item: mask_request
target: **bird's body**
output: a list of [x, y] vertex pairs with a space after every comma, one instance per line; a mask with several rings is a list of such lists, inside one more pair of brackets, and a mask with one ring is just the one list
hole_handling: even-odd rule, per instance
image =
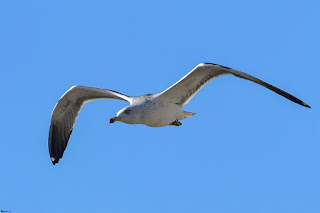
[[310, 107], [306, 103], [286, 92], [259, 79], [247, 74], [221, 65], [209, 63], [201, 63], [176, 83], [162, 92], [158, 93], [134, 97], [130, 97], [115, 91], [104, 89], [82, 86], [72, 86], [60, 99], [53, 110], [49, 135], [49, 150], [51, 159], [53, 164], [57, 163], [62, 156], [66, 147], [77, 117], [83, 105], [90, 101], [102, 99], [116, 99], [126, 101], [130, 103], [130, 105], [120, 110], [115, 117], [111, 118], [109, 122], [112, 123], [119, 121], [128, 124], [143, 124], [152, 127], [162, 127], [170, 125], [181, 126], [181, 120], [192, 116], [196, 114], [181, 110], [194, 96], [201, 88], [213, 79], [223, 75], [230, 74], [254, 82], [263, 86], [294, 102], [306, 107]]
[[161, 98], [159, 98], [159, 94], [153, 94], [149, 95], [145, 95], [136, 97], [131, 97], [133, 100], [132, 104], [128, 107], [126, 107], [117, 113], [118, 118], [121, 113], [125, 113], [126, 110], [130, 109], [130, 112], [127, 114], [135, 114], [131, 116], [130, 115], [130, 119], [122, 118], [121, 121], [127, 124], [143, 124], [150, 127], [162, 127], [170, 125], [173, 121], [177, 120], [181, 120], [196, 114], [183, 111], [177, 104], [169, 102]]

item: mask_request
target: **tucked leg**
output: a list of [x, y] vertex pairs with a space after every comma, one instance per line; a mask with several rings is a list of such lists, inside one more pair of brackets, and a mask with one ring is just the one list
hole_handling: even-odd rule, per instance
[[180, 122], [180, 121], [176, 120], [169, 125], [179, 126], [183, 124]]

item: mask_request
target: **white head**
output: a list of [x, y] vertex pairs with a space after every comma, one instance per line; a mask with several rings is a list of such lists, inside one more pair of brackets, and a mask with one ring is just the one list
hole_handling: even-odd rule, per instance
[[109, 120], [109, 123], [113, 123], [117, 121], [120, 121], [124, 123], [131, 124], [139, 124], [141, 119], [139, 108], [134, 106], [128, 106], [118, 111], [117, 116], [114, 117]]

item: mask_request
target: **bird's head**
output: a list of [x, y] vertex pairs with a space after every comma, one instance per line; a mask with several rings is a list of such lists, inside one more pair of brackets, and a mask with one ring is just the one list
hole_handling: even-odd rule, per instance
[[117, 116], [114, 117], [109, 120], [109, 123], [113, 123], [117, 121], [120, 121], [124, 123], [131, 124], [138, 124], [140, 119], [138, 118], [140, 118], [139, 113], [140, 115], [138, 108], [132, 106], [128, 106], [118, 111]]

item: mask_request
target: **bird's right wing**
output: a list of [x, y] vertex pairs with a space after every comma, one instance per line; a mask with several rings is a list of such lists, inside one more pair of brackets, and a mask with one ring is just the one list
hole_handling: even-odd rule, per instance
[[276, 87], [257, 78], [243, 72], [238, 71], [221, 65], [210, 63], [201, 63], [197, 66], [176, 83], [161, 93], [160, 92], [159, 98], [161, 98], [172, 103], [175, 103], [182, 107], [186, 105], [202, 87], [212, 80], [223, 75], [231, 74], [237, 77], [245, 79], [261, 85], [290, 100], [303, 106], [310, 108], [306, 103], [290, 94]]
[[48, 142], [50, 157], [53, 164], [58, 163], [60, 158], [62, 158], [64, 151], [65, 150], [70, 136], [79, 113], [81, 109], [84, 104], [90, 101], [102, 99], [116, 99], [126, 101], [132, 103], [132, 98], [117, 92], [110, 90], [91, 87], [79, 86], [73, 86], [66, 92], [62, 96], [54, 108], [52, 114]]

